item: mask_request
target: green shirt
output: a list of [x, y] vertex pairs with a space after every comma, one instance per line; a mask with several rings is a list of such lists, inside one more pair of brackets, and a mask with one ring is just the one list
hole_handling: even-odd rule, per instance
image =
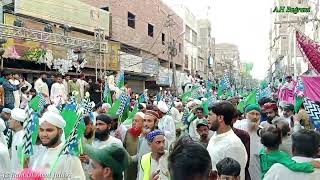
[[262, 148], [260, 152], [260, 163], [262, 175], [261, 179], [265, 178], [264, 177], [264, 176], [274, 163], [279, 163], [285, 166], [289, 169], [293, 171], [299, 172], [310, 173], [314, 171], [314, 167], [313, 166], [310, 162], [302, 163], [297, 163], [296, 161], [292, 160], [290, 156], [286, 153], [282, 151], [279, 150], [275, 151], [271, 151], [268, 153], [267, 153], [265, 148]]

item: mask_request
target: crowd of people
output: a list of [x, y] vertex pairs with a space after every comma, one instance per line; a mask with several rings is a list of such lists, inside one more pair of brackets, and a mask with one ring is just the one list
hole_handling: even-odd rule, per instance
[[[186, 101], [169, 93], [164, 93], [159, 92], [160, 96], [148, 94], [142, 103], [138, 101], [140, 95], [129, 91], [127, 86], [117, 89], [114, 85], [114, 77], [94, 83], [90, 81], [86, 82], [84, 76], [74, 77], [57, 75], [49, 81], [45, 72], [33, 83], [29, 83], [19, 75], [6, 72], [2, 77], [0, 93], [1, 98], [0, 131], [0, 179], [23, 179], [26, 174], [48, 179], [141, 180], [184, 180], [205, 179], [256, 180], [299, 179], [313, 180], [320, 179], [320, 160], [320, 135], [314, 128], [303, 105], [296, 114], [294, 105], [289, 102], [278, 101], [276, 97], [264, 97], [260, 99], [258, 104], [247, 104], [242, 112], [237, 109], [240, 97], [236, 96], [223, 100], [219, 99], [207, 107], [202, 105], [206, 99], [202, 97], [190, 98]], [[56, 106], [60, 104], [68, 104], [73, 96], [78, 102], [85, 98], [86, 91], [90, 93], [90, 99], [95, 103], [91, 113], [83, 114], [83, 121], [85, 129], [77, 145], [82, 149], [78, 156], [71, 153], [61, 153], [66, 141], [64, 130], [68, 123], [61, 114], [61, 110]], [[28, 102], [38, 94], [43, 94], [47, 101], [39, 119], [38, 137], [33, 147], [33, 154], [21, 163], [21, 149], [26, 133], [24, 127], [28, 117]], [[107, 81], [113, 96], [113, 102], [118, 98], [119, 92], [128, 93], [131, 98], [130, 109], [134, 113], [134, 107], [138, 102], [138, 108], [131, 121], [121, 122], [120, 117], [108, 114], [114, 104], [104, 102], [104, 88]], [[204, 90], [211, 92], [203, 86]]]

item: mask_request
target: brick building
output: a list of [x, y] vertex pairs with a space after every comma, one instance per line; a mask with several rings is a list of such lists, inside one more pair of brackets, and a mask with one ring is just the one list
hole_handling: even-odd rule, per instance
[[177, 70], [178, 81], [180, 81], [180, 74], [183, 67], [183, 20], [178, 16], [165, 4], [160, 0], [138, 0], [134, 1], [126, 0], [116, 1], [94, 0], [81, 0], [81, 1], [110, 12], [111, 14], [110, 31], [110, 35], [109, 39], [112, 41], [120, 42], [121, 46], [119, 56], [121, 68], [125, 70], [128, 85], [136, 91], [139, 91], [145, 88], [150, 89], [154, 89], [160, 86], [169, 86], [172, 81], [172, 64], [169, 71], [169, 66], [168, 43], [174, 41], [177, 52], [173, 60], [176, 64]]

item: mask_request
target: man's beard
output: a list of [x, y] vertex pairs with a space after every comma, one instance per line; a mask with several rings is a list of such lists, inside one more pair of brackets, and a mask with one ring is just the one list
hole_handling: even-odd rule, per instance
[[203, 140], [207, 140], [208, 136], [208, 134], [204, 134], [206, 135], [201, 135], [201, 139]]
[[95, 138], [101, 141], [102, 141], [107, 137], [109, 136], [110, 132], [110, 130], [108, 129], [104, 129], [106, 130], [99, 131], [95, 131]]
[[89, 133], [84, 135], [85, 138], [88, 139], [92, 138], [94, 133], [91, 129], [91, 131]]
[[146, 135], [147, 134], [151, 132], [152, 130], [152, 129], [148, 127], [144, 127], [143, 129], [143, 133], [144, 131]]
[[42, 145], [47, 147], [51, 147], [56, 144], [59, 140], [60, 138], [59, 134], [52, 139], [51, 140], [51, 141], [46, 144], [41, 143], [43, 144]]
[[210, 130], [215, 131], [217, 131], [219, 127], [219, 124], [217, 123], [212, 123], [212, 125], [210, 129]]
[[273, 121], [274, 117], [267, 117], [267, 122], [271, 124], [272, 124], [272, 119]]

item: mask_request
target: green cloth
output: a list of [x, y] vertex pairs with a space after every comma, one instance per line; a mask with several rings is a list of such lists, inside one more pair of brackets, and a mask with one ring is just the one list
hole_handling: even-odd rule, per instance
[[262, 174], [261, 180], [262, 178], [263, 180], [264, 176], [274, 163], [279, 163], [285, 166], [289, 169], [293, 171], [298, 172], [310, 173], [314, 171], [314, 167], [313, 166], [310, 162], [302, 163], [297, 163], [296, 161], [292, 160], [290, 156], [286, 153], [282, 151], [278, 150], [274, 151], [269, 151], [271, 152], [267, 153], [265, 148], [262, 148], [260, 152], [260, 163]]
[[261, 113], [261, 109], [259, 105], [257, 104], [252, 104], [248, 105], [245, 109], [245, 113], [255, 110]]
[[237, 107], [237, 108], [240, 112], [244, 112], [244, 107], [250, 104], [257, 104], [256, 94], [256, 90], [253, 90], [244, 100], [240, 101], [240, 102]]
[[300, 97], [296, 95], [295, 98], [294, 112], [297, 113], [298, 113], [299, 110], [303, 103], [303, 97]]

